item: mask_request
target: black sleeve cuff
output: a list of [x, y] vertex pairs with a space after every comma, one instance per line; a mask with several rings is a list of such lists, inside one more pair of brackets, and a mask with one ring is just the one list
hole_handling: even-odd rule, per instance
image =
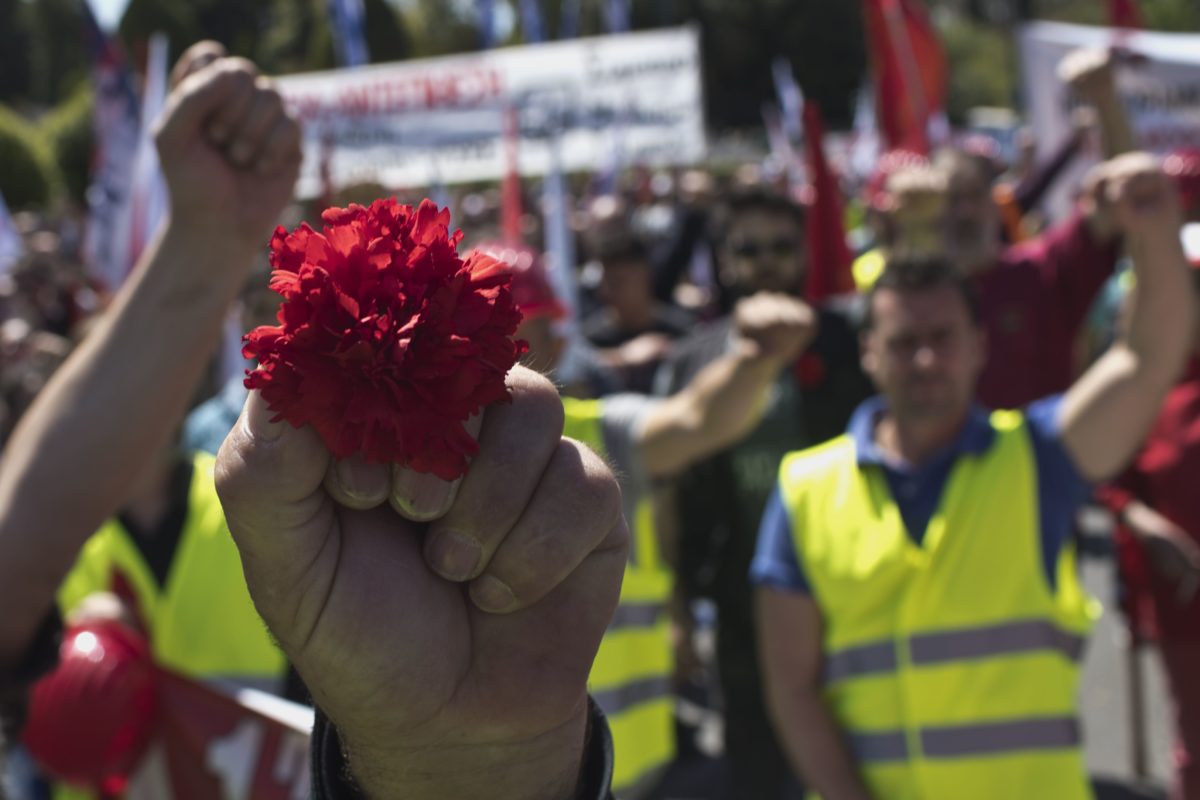
[[[337, 732], [326, 716], [317, 708], [311, 743], [312, 783], [314, 800], [365, 800], [365, 795], [355, 786], [350, 778]], [[589, 714], [588, 733], [576, 796], [577, 800], [612, 800], [611, 785], [613, 762], [613, 748], [611, 734], [604, 715], [597, 705], [589, 697]], [[508, 797], [495, 800], [510, 800]]]
[[27, 709], [28, 691], [32, 684], [56, 666], [63, 629], [62, 621], [55, 608], [45, 616], [21, 661], [8, 673], [0, 673], [0, 741], [16, 741], [23, 725]]

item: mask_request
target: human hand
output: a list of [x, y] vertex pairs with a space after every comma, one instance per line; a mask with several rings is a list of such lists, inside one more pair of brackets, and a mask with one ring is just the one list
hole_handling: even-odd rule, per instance
[[901, 169], [889, 177], [886, 183], [886, 199], [882, 209], [887, 214], [890, 233], [888, 249], [894, 255], [919, 255], [940, 252], [944, 247], [944, 229], [949, 188], [945, 171], [929, 165], [919, 165]]
[[734, 310], [734, 328], [739, 341], [751, 356], [780, 364], [790, 362], [799, 356], [815, 338], [818, 328], [818, 316], [808, 304], [790, 295], [779, 293], [760, 292], [739, 301]]
[[1200, 588], [1200, 547], [1177, 525], [1153, 509], [1135, 500], [1127, 506], [1122, 516], [1125, 523], [1144, 547], [1151, 569], [1162, 579], [1174, 587], [1177, 601], [1182, 605], [1190, 602]]
[[1081, 48], [1069, 52], [1059, 63], [1057, 69], [1058, 78], [1088, 102], [1094, 102], [1114, 96], [1114, 54], [1112, 48]]
[[514, 402], [487, 408], [478, 425], [479, 452], [459, 485], [355, 458], [336, 464], [314, 431], [276, 422], [256, 391], [218, 456], [217, 485], [257, 609], [340, 734], [354, 778], [371, 797], [440, 798], [571, 797], [584, 744], [587, 710], [585, 682], [597, 648], [616, 604], [628, 546], [616, 482], [599, 457], [575, 442], [561, 439], [562, 406], [550, 382], [518, 366], [508, 377]]
[[1098, 165], [1084, 179], [1084, 209], [1094, 229], [1102, 235], [1121, 235], [1141, 246], [1180, 248], [1179, 231], [1184, 221], [1176, 190], [1164, 173], [1160, 161], [1150, 154], [1137, 152], [1122, 155]]
[[[300, 126], [285, 111], [281, 96], [249, 60], [226, 57], [223, 47], [215, 42], [201, 42], [184, 53], [172, 72], [173, 88], [155, 128], [155, 139], [169, 195], [172, 227], [205, 248], [224, 242], [250, 252], [261, 249], [291, 198], [301, 159]], [[231, 259], [231, 266], [248, 266], [248, 260]]]
[[612, 366], [618, 368], [643, 366], [664, 359], [670, 352], [673, 345], [672, 339], [666, 334], [654, 332], [646, 332], [635, 337], [619, 347], [613, 350]]

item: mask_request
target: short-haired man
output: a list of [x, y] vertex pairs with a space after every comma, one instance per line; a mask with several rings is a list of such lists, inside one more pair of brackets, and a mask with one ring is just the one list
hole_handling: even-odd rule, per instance
[[1107, 193], [1136, 265], [1139, 287], [1129, 333], [1062, 397], [1037, 401], [1025, 412], [986, 412], [974, 403], [976, 380], [984, 364], [987, 343], [962, 272], [947, 261], [892, 263], [870, 296], [861, 360], [883, 395], [859, 408], [845, 436], [783, 460], [776, 495], [765, 514], [754, 569], [768, 703], [791, 762], [815, 792], [826, 798], [1089, 798], [1076, 716], [1077, 663], [1091, 616], [1090, 602], [1076, 581], [1067, 536], [1072, 510], [1085, 498], [1087, 483], [1113, 475], [1137, 448], [1191, 349], [1194, 299], [1178, 235], [1180, 214], [1174, 193], [1154, 159], [1135, 153], [1112, 162]]

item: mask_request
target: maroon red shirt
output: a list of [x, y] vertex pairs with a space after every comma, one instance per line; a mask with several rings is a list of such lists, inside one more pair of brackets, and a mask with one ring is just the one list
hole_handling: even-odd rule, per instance
[[[1103, 491], [1102, 498], [1111, 508], [1120, 509], [1129, 498], [1136, 498], [1179, 526], [1194, 541], [1200, 543], [1200, 463], [1200, 357], [1194, 357], [1182, 379], [1169, 393], [1142, 450], [1115, 486]], [[1166, 638], [1195, 638], [1200, 627], [1200, 594], [1183, 607], [1178, 603], [1171, 587], [1163, 585], [1145, 565], [1138, 546], [1126, 533], [1121, 538], [1123, 576], [1127, 578], [1127, 590], [1144, 596], [1129, 599], [1139, 616], [1147, 610], [1152, 612], [1158, 634]], [[1146, 609], [1142, 604], [1152, 597], [1152, 609]]]
[[982, 404], [991, 408], [1021, 408], [1039, 398], [1067, 390], [1076, 376], [1076, 342], [1083, 323], [1102, 286], [1113, 272], [1118, 254], [1117, 242], [1104, 244], [1094, 241], [1083, 215], [1078, 213], [1039, 238], [1009, 247], [1001, 255], [993, 268], [976, 277], [983, 323], [988, 335], [988, 359], [978, 386], [978, 396]]

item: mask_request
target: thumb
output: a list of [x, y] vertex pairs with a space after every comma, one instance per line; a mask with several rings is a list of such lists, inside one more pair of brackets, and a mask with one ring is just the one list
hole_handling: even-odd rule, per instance
[[334, 526], [333, 502], [321, 486], [332, 458], [322, 441], [310, 427], [296, 428], [283, 421], [271, 422], [274, 415], [258, 391], [251, 391], [240, 418], [218, 452], [216, 468], [216, 486], [231, 533], [241, 553], [246, 575], [252, 586], [292, 587], [302, 571], [316, 560]]

